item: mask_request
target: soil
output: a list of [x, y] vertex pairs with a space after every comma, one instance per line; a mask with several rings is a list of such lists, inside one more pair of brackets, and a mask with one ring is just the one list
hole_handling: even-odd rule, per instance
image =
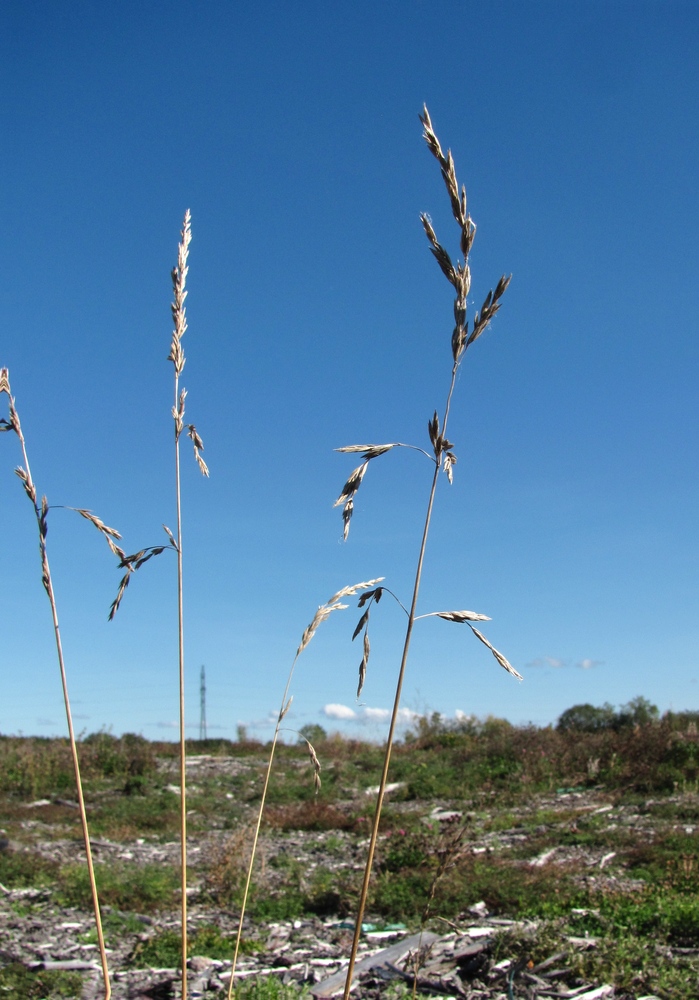
[[[353, 995], [375, 1000], [397, 981], [412, 986], [417, 950], [422, 943], [418, 975], [418, 992], [480, 1000], [550, 997], [596, 1000], [613, 997], [638, 1000], [603, 983], [573, 983], [555, 954], [537, 966], [515, 967], [512, 960], [494, 961], [493, 942], [515, 922], [491, 915], [482, 903], [463, 913], [457, 923], [431, 923], [442, 931], [420, 937], [401, 926], [365, 930], [358, 959], [358, 979]], [[94, 926], [90, 912], [60, 906], [47, 888], [0, 889], [0, 964], [19, 961], [29, 968], [79, 969], [84, 977], [84, 999], [91, 1000], [103, 996], [96, 944], [82, 940]], [[305, 984], [318, 999], [340, 993], [352, 937], [352, 920], [336, 918], [270, 922], [262, 925], [246, 921], [243, 937], [259, 941], [259, 950], [240, 957], [236, 977], [275, 976], [287, 983]], [[179, 928], [178, 913], [167, 912], [154, 915], [137, 915], [138, 929], [122, 934], [109, 951], [114, 1000], [164, 1000], [181, 995], [176, 969], [139, 968], [134, 962], [138, 944], [163, 930]], [[345, 831], [265, 833], [260, 857], [267, 862], [285, 852], [310, 871], [319, 864], [331, 869], [360, 868], [363, 860], [363, 841]], [[605, 814], [610, 824], [633, 826], [641, 836], [651, 837], [659, 822], [629, 806], [615, 805], [601, 791], [570, 791], [538, 798], [530, 807]], [[611, 855], [578, 846], [559, 846], [525, 863], [562, 865], [574, 860], [588, 886], [630, 889], [638, 885], [621, 872], [608, 870]], [[59, 827], [41, 818], [52, 803], [29, 805], [22, 827], [32, 849], [60, 864], [85, 861], [80, 842], [61, 836]], [[119, 843], [97, 837], [93, 841], [95, 863], [111, 860], [178, 866], [180, 845], [143, 840]], [[188, 990], [192, 1000], [226, 996], [231, 964], [202, 955], [189, 959]], [[196, 885], [189, 892], [189, 935], [200, 925], [216, 925], [223, 936], [236, 935], [236, 915], [204, 901]], [[528, 839], [520, 826], [479, 837], [466, 845], [471, 852], [506, 851]], [[188, 844], [189, 858], [205, 861], [219, 856], [228, 835], [219, 830]], [[451, 821], [443, 803], [419, 806], [432, 819]], [[596, 947], [593, 938], [569, 939], [576, 948]], [[265, 877], [275, 878], [273, 865]], [[4, 841], [5, 850], [17, 846]]]

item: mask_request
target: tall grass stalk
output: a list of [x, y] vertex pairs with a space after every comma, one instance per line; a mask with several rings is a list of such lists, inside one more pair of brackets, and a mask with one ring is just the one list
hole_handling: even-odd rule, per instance
[[187, 998], [187, 831], [184, 657], [182, 528], [181, 505], [180, 439], [186, 425], [188, 436], [193, 440], [195, 457], [203, 475], [208, 476], [208, 468], [200, 454], [203, 444], [193, 425], [184, 423], [186, 390], [180, 387], [180, 379], [186, 360], [182, 346], [182, 339], [187, 329], [185, 300], [187, 296], [186, 284], [189, 248], [191, 240], [191, 215], [189, 209], [185, 213], [178, 251], [177, 265], [172, 269], [173, 301], [171, 308], [174, 325], [168, 360], [174, 363], [174, 401], [172, 412], [174, 423], [176, 509], [176, 529], [175, 544], [177, 555], [178, 633], [180, 778], [181, 899], [181, 971], [183, 1000]]
[[[414, 624], [419, 617], [437, 616], [468, 625], [476, 637], [488, 647], [501, 665], [513, 675], [520, 676], [471, 622], [485, 620], [486, 616], [470, 612], [435, 612], [428, 616], [417, 616], [417, 605], [429, 530], [440, 471], [444, 470], [451, 484], [456, 457], [447, 432], [456, 378], [466, 350], [483, 332], [500, 307], [500, 300], [510, 281], [509, 277], [502, 276], [494, 291], [489, 292], [480, 311], [476, 313], [470, 334], [466, 316], [471, 281], [469, 255], [477, 228], [467, 212], [466, 192], [464, 186], [459, 190], [451, 150], [444, 155], [432, 125], [428, 111], [425, 106], [420, 118], [426, 143], [439, 164], [450, 200], [453, 216], [460, 229], [460, 249], [464, 260], [454, 265], [448, 253], [438, 242], [429, 217], [423, 214], [421, 220], [433, 254], [445, 276], [455, 290], [454, 314], [455, 324], [451, 339], [452, 359], [450, 378], [441, 423], [436, 410], [428, 426], [433, 455], [428, 456], [434, 465], [419, 549], [406, 630], [371, 833], [344, 990], [345, 1000], [349, 998], [370, 882], [402, 691]], [[385, 445], [353, 445], [338, 450], [345, 452], [362, 452], [363, 462], [350, 476], [336, 504], [343, 504], [344, 535], [347, 539], [355, 495], [372, 460], [400, 445], [394, 443]], [[360, 668], [360, 691], [366, 669], [369, 643], [365, 643], [365, 655]]]
[[[42, 582], [50, 603], [55, 641], [68, 729], [71, 755], [76, 787], [97, 937], [106, 1000], [111, 997], [111, 987], [91, 846], [69, 695], [66, 670], [59, 623], [57, 604], [51, 574], [46, 541], [48, 526], [47, 522], [49, 507], [46, 495], [38, 501], [38, 493], [32, 476], [25, 439], [15, 401], [11, 394], [8, 369], [0, 369], [0, 394], [7, 394], [9, 402], [9, 421], [0, 420], [0, 429], [7, 431], [14, 431], [19, 439], [24, 463], [15, 470], [33, 507], [39, 535], [39, 545], [41, 560]], [[114, 552], [117, 548], [112, 540], [120, 538], [119, 533], [108, 527], [98, 518], [87, 510], [73, 508], [98, 528]]]
[[[348, 605], [341, 603], [343, 598], [352, 596], [379, 583], [383, 577], [343, 588], [331, 596], [325, 604], [320, 606], [304, 632], [290, 668], [280, 706], [272, 742], [254, 831], [242, 900], [228, 992], [228, 1000], [233, 1000], [234, 980], [243, 929], [243, 924], [252, 877], [256, 853], [272, 768], [282, 722], [289, 710], [293, 700], [289, 693], [297, 661], [310, 642], [318, 628], [334, 611], [347, 609]], [[314, 748], [308, 739], [303, 738], [306, 742], [314, 772], [314, 781], [316, 793], [320, 790], [320, 776], [321, 766]]]

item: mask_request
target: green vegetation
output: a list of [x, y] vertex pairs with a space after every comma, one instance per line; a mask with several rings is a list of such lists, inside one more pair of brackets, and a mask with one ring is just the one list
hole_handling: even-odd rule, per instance
[[[8, 792], [30, 797], [72, 793], [75, 783], [68, 739], [35, 737], [29, 738], [0, 736], [0, 792]], [[133, 790], [134, 779], [142, 778], [155, 770], [156, 758], [153, 745], [139, 735], [127, 734], [117, 738], [106, 732], [98, 732], [88, 736], [80, 742], [80, 764], [83, 778], [94, 783], [96, 779], [123, 779], [125, 792]]]
[[[493, 915], [538, 921], [536, 935], [508, 934], [497, 942], [497, 956], [536, 962], [563, 951], [561, 964], [585, 980], [613, 982], [620, 990], [678, 1000], [699, 994], [697, 959], [681, 950], [699, 948], [699, 865], [695, 843], [699, 820], [697, 716], [691, 713], [660, 716], [640, 698], [616, 711], [575, 705], [555, 728], [515, 727], [500, 719], [447, 721], [436, 715], [420, 720], [395, 749], [391, 780], [402, 782], [386, 802], [367, 909], [369, 920], [420, 927], [428, 900], [430, 919], [467, 920], [467, 909], [482, 900]], [[268, 839], [253, 884], [248, 913], [257, 921], [353, 915], [360, 880], [358, 843], [368, 835], [370, 806], [364, 789], [377, 783], [382, 748], [329, 735], [313, 743], [323, 764], [323, 789], [313, 797], [313, 776], [304, 747], [281, 744], [262, 831]], [[0, 882], [7, 888], [43, 888], [50, 898], [12, 901], [13, 912], [26, 915], [55, 904], [89, 910], [90, 890], [84, 867], [45, 858], [35, 847], [36, 840], [80, 840], [76, 809], [71, 804], [69, 749], [65, 741], [0, 737], [0, 822], [11, 844], [0, 850]], [[188, 744], [191, 834], [223, 831], [218, 851], [192, 855], [192, 881], [200, 887], [199, 901], [216, 909], [237, 910], [249, 851], [251, 817], [259, 800], [265, 748], [259, 744], [213, 740]], [[171, 843], [177, 836], [177, 763], [175, 746], [99, 732], [81, 741], [86, 798], [93, 835], [119, 842]], [[180, 935], [170, 930], [146, 937], [138, 914], [174, 912], [179, 902], [179, 870], [170, 863], [110, 857], [95, 865], [108, 944], [125, 934], [140, 935], [131, 959], [135, 966], [176, 967]], [[0, 970], [0, 997], [78, 997], [76, 974], [33, 973], [11, 964]], [[188, 953], [230, 959], [232, 942], [211, 920], [194, 931]], [[241, 1000], [290, 1000], [298, 994], [272, 981], [242, 986]], [[460, 810], [461, 819], [445, 824], [428, 818], [434, 804]], [[301, 831], [316, 833], [311, 862], [297, 855]], [[587, 936], [598, 942], [589, 952], [572, 946], [567, 938]], [[26, 808], [38, 795], [50, 804]], [[80, 940], [93, 944], [89, 928]], [[242, 950], [258, 947], [248, 940]]]
[[[166, 930], [143, 941], [138, 942], [130, 958], [131, 964], [136, 967], [150, 966], [155, 967], [178, 967], [181, 951], [181, 939], [179, 931]], [[215, 959], [232, 959], [236, 937], [225, 937], [218, 927], [212, 924], [200, 926], [188, 939], [188, 956], [203, 955]], [[251, 940], [245, 940], [241, 947], [242, 953], [249, 954], [259, 949], [259, 945]]]
[[31, 972], [18, 962], [0, 968], [0, 997], [4, 996], [15, 1000], [45, 1000], [49, 998], [53, 1000], [76, 1000], [82, 996], [82, 978], [78, 973], [61, 971], [45, 971]]
[[255, 979], [245, 980], [235, 987], [234, 994], [235, 1000], [309, 1000], [311, 995], [308, 989], [300, 989], [292, 985], [285, 986], [275, 977], [269, 976]]
[[[153, 864], [139, 865], [124, 862], [96, 865], [95, 872], [101, 902], [119, 909], [145, 913], [160, 909], [172, 908], [176, 905], [179, 874], [177, 870], [166, 866]], [[78, 864], [66, 866], [60, 870], [58, 884], [58, 899], [65, 905], [85, 908], [88, 904], [90, 888], [87, 874], [84, 867]]]

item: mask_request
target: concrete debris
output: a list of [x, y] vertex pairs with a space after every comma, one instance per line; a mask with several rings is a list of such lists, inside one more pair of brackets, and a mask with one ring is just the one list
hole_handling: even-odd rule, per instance
[[[502, 934], [514, 932], [519, 940], [536, 933], [536, 921], [517, 921], [490, 913], [482, 900], [466, 908], [455, 921], [432, 922], [443, 934], [430, 929], [419, 936], [401, 925], [369, 924], [364, 924], [352, 995], [363, 1000], [381, 1000], [398, 982], [417, 987], [417, 993], [471, 1000], [503, 1000], [517, 998], [557, 998], [563, 1000], [635, 1000], [609, 985], [580, 981], [570, 968], [571, 948], [580, 951], [598, 948], [597, 937], [568, 937], [569, 952], [556, 951], [535, 966], [520, 952], [502, 957]], [[89, 911], [62, 905], [50, 887], [0, 885], [0, 924], [3, 928], [1, 963], [20, 962], [30, 969], [78, 970], [83, 974], [85, 999], [102, 997], [93, 922]], [[353, 929], [352, 919], [311, 918], [254, 924], [246, 918], [243, 937], [256, 945], [240, 957], [235, 980], [276, 976], [282, 983], [303, 985], [318, 1000], [329, 1000], [343, 990]], [[462, 849], [473, 854], [515, 854], [514, 864], [549, 869], [554, 879], [559, 866], [578, 864], [581, 886], [600, 891], [628, 891], [642, 884], [628, 875], [607, 849], [563, 843], [540, 853], [546, 825], [526, 833], [514, 814], [510, 829], [476, 828]], [[127, 914], [104, 906], [105, 917], [112, 917], [108, 938], [114, 1000], [173, 1000], [180, 995], [176, 968], [151, 968], [139, 963], [139, 947], [161, 934], [178, 930], [177, 913]], [[321, 868], [341, 873], [362, 871], [365, 853], [360, 837], [345, 830], [281, 832], [273, 829], [265, 831], [259, 852], [267, 890], [280, 886], [285, 864], [297, 864], [306, 877]], [[80, 840], [67, 838], [65, 829], [45, 821], [51, 813], [41, 809], [58, 803], [47, 799], [27, 804], [21, 823], [26, 842], [47, 861], [63, 866], [85, 862]], [[564, 813], [566, 823], [575, 824], [576, 811], [603, 816], [602, 823], [651, 831], [649, 818], [630, 806], [609, 806], [596, 792], [567, 791], [538, 799], [537, 809]], [[91, 838], [96, 863], [178, 867], [180, 844], [142, 837], [119, 842], [99, 837]], [[193, 1000], [223, 1000], [230, 981], [231, 962], [201, 954], [189, 959], [188, 993]], [[208, 900], [197, 884], [190, 885], [189, 936], [193, 940], [199, 927], [215, 927], [223, 938], [233, 939], [237, 931], [237, 915]], [[194, 872], [219, 857], [231, 834], [214, 828], [187, 845]], [[187, 758], [188, 769], [199, 778], [208, 773], [237, 772], [240, 762], [203, 756]], [[454, 823], [469, 815], [434, 802], [419, 815], [429, 822]], [[395, 803], [396, 814], [416, 809], [414, 802]], [[595, 911], [577, 909], [575, 916], [594, 915]], [[647, 994], [637, 1000], [658, 1000]], [[526, 847], [534, 839], [527, 860]]]

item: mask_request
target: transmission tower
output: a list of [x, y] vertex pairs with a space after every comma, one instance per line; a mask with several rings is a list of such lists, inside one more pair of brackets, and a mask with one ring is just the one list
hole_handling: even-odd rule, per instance
[[206, 706], [206, 690], [205, 667], [202, 664], [200, 676], [200, 717], [199, 740], [207, 740]]

